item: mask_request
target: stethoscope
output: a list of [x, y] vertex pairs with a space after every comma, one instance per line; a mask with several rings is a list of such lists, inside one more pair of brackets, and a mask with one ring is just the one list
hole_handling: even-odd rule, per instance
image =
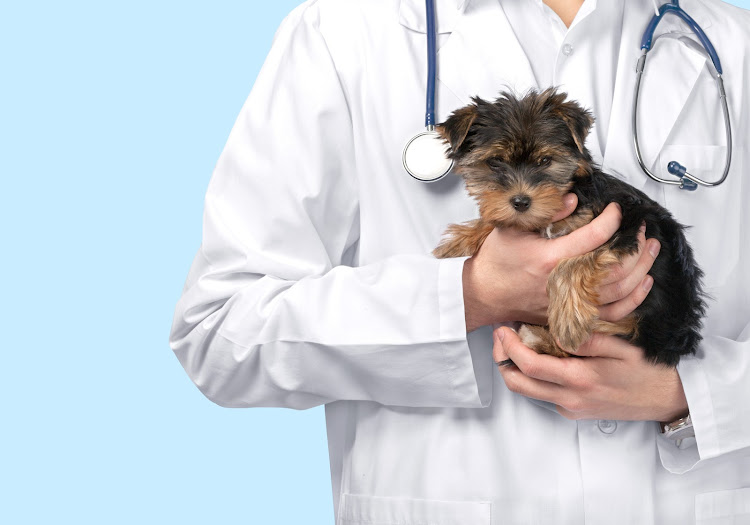
[[[632, 135], [636, 158], [643, 172], [653, 180], [664, 184], [677, 185], [681, 189], [693, 191], [700, 185], [710, 187], [720, 185], [726, 178], [730, 168], [732, 153], [732, 139], [730, 119], [722, 75], [722, 69], [718, 54], [703, 30], [679, 5], [679, 0], [671, 0], [671, 3], [663, 4], [650, 21], [644, 33], [641, 44], [641, 53], [636, 66], [636, 79], [633, 103], [632, 120]], [[646, 166], [642, 156], [638, 138], [637, 114], [641, 81], [645, 67], [647, 54], [658, 39], [652, 38], [657, 27], [667, 13], [675, 15], [685, 21], [699, 40], [701, 45], [710, 58], [716, 73], [717, 86], [724, 116], [727, 150], [724, 171], [720, 179], [713, 182], [705, 181], [688, 172], [686, 168], [676, 161], [669, 162], [667, 168], [670, 174], [675, 175], [678, 179], [663, 179], [652, 173]], [[435, 93], [437, 54], [436, 45], [437, 35], [435, 17], [434, 0], [425, 0], [426, 5], [428, 74], [427, 81], [425, 131], [419, 133], [409, 140], [404, 148], [402, 156], [403, 166], [410, 175], [421, 182], [433, 182], [441, 179], [451, 171], [454, 162], [447, 156], [447, 146], [442, 138], [435, 130]]]

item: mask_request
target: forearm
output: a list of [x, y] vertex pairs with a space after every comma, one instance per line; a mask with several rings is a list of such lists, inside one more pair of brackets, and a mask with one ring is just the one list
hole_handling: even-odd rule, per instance
[[[402, 255], [358, 268], [338, 266], [323, 274], [293, 281], [236, 272], [213, 266], [200, 251], [177, 309], [169, 342], [189, 376], [208, 398], [223, 406], [278, 406], [304, 408], [342, 399], [375, 401], [385, 404], [409, 406], [483, 406], [489, 399], [481, 400], [472, 356], [466, 337], [461, 296], [461, 273], [464, 259], [437, 260], [428, 255]], [[488, 350], [485, 369], [491, 373]]]

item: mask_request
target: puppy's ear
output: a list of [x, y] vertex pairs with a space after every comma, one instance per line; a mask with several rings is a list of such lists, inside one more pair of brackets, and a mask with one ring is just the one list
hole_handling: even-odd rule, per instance
[[583, 154], [585, 153], [585, 140], [588, 135], [591, 128], [594, 123], [594, 119], [590, 112], [583, 108], [575, 102], [571, 101], [567, 101], [557, 105], [554, 110], [555, 114], [561, 118], [565, 122], [569, 129], [579, 151]]
[[451, 147], [451, 152], [455, 153], [467, 137], [469, 131], [477, 116], [477, 106], [472, 104], [454, 111], [445, 122], [436, 126], [436, 130]]

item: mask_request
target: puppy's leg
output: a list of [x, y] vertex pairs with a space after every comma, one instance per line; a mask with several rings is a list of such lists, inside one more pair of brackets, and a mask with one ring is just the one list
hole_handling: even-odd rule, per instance
[[638, 336], [638, 317], [634, 314], [630, 314], [621, 320], [616, 322], [611, 322], [599, 320], [596, 323], [594, 330], [595, 333], [599, 333], [607, 335], [614, 335], [623, 336], [632, 341]]
[[568, 357], [570, 354], [560, 349], [557, 345], [553, 337], [547, 328], [537, 325], [533, 325], [523, 324], [518, 332], [519, 336], [523, 344], [534, 350], [538, 353], [543, 353], [558, 357]]
[[604, 247], [580, 256], [560, 261], [549, 276], [547, 290], [550, 301], [548, 312], [549, 326], [552, 335], [560, 344], [563, 350], [573, 353], [592, 333], [598, 327], [607, 332], [613, 329], [598, 320], [598, 299], [596, 290], [607, 273], [607, 270], [620, 261], [616, 254]]
[[455, 224], [449, 225], [443, 239], [438, 246], [432, 253], [437, 258], [446, 258], [468, 256], [474, 255], [479, 249], [486, 238], [492, 231], [494, 227], [492, 223], [485, 222], [480, 218], [461, 224]]

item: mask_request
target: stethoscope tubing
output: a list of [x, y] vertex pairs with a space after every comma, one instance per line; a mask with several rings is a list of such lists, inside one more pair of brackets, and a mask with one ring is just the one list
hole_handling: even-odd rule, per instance
[[426, 98], [425, 125], [428, 131], [433, 131], [435, 124], [435, 112], [437, 56], [437, 33], [434, 0], [425, 0], [426, 6], [426, 14], [427, 60], [428, 68]]

